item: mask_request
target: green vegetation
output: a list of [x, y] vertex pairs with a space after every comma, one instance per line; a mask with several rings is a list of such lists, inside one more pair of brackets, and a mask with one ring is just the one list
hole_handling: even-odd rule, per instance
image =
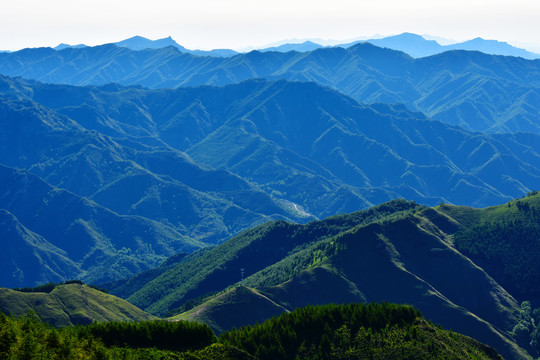
[[76, 327], [74, 331], [77, 332], [79, 337], [86, 338], [92, 337], [101, 339], [106, 346], [118, 346], [136, 348], [156, 348], [166, 350], [183, 351], [197, 349], [201, 349], [212, 344], [215, 340], [215, 336], [211, 329], [206, 325], [200, 323], [183, 321], [145, 321], [141, 322], [112, 322], [96, 323], [89, 325]]
[[77, 281], [68, 281], [67, 284], [50, 284], [33, 288], [29, 288], [22, 291], [0, 288], [0, 311], [6, 314], [21, 315], [31, 310], [43, 321], [57, 327], [96, 322], [113, 321], [139, 321], [155, 319], [155, 317], [145, 312], [124, 300], [96, 289]]
[[43, 323], [30, 313], [19, 317], [10, 317], [0, 314], [0, 359], [93, 359], [97, 360], [146, 359], [204, 360], [295, 359], [438, 359], [460, 358], [483, 359], [502, 359], [493, 349], [467, 337], [450, 331], [446, 331], [425, 321], [417, 310], [409, 306], [384, 303], [376, 304], [367, 304], [311, 306], [267, 320], [259, 325], [250, 326], [222, 334], [215, 344], [216, 338], [208, 326], [198, 323], [157, 321], [134, 323], [120, 323], [116, 322], [55, 329]]
[[512, 331], [512, 334], [518, 344], [528, 351], [534, 358], [540, 358], [540, 308], [532, 309], [530, 301], [524, 301], [521, 305], [520, 318], [519, 323], [516, 324]]
[[409, 306], [384, 303], [371, 305], [362, 304], [311, 306], [270, 319], [259, 325], [249, 326], [222, 334], [218, 341], [240, 348], [262, 360], [281, 359], [454, 359], [460, 358], [483, 359], [502, 359], [493, 349], [462, 335], [444, 330], [426, 322], [418, 311]]
[[528, 300], [536, 307], [540, 307], [540, 251], [540, 195], [536, 192], [531, 192], [526, 197], [512, 201], [504, 205], [483, 209], [475, 209], [467, 208], [459, 209], [446, 205], [438, 209], [466, 225], [465, 229], [457, 232], [454, 236], [454, 246], [460, 251], [484, 269], [508, 291], [515, 297], [522, 301]]
[[[203, 284], [212, 280], [215, 295], [201, 296], [194, 302], [195, 307], [175, 316], [176, 319], [196, 320], [206, 323], [217, 333], [262, 321], [266, 318], [308, 305], [377, 301], [404, 302], [418, 308], [430, 319], [493, 346], [506, 357], [514, 359], [525, 359], [525, 351], [517, 346], [510, 333], [519, 321], [519, 304], [481, 268], [476, 266], [452, 246], [452, 234], [466, 228], [462, 222], [444, 213], [401, 200], [396, 200], [371, 209], [347, 215], [337, 216], [303, 225], [294, 225], [281, 222], [268, 224], [248, 232], [200, 255], [192, 254], [173, 271], [183, 268], [175, 277], [183, 282], [183, 271], [192, 271], [195, 278], [200, 275], [189, 267], [193, 265], [199, 266], [213, 258], [216, 262], [214, 269], [223, 277], [227, 274], [232, 279], [230, 284], [224, 281], [218, 281], [215, 272], [198, 281]], [[262, 268], [251, 275], [252, 268], [246, 266], [246, 276], [243, 287], [238, 285], [240, 270], [245, 262]], [[149, 294], [153, 283], [149, 282], [146, 290]], [[217, 257], [218, 250], [225, 256]], [[218, 262], [227, 258], [231, 262]]]
[[[124, 282], [118, 291], [131, 302], [151, 313], [162, 316], [178, 308], [188, 301], [205, 295], [223, 290], [239, 281], [241, 268], [245, 269], [247, 277], [286, 258], [298, 253], [306, 254], [305, 249], [311, 246], [321, 247], [326, 245], [313, 245], [355, 227], [381, 221], [391, 221], [425, 208], [417, 204], [400, 199], [391, 201], [369, 209], [349, 214], [330, 217], [322, 221], [315, 221], [304, 225], [292, 224], [282, 221], [267, 223], [251, 229], [208, 251], [202, 251], [188, 256], [178, 265], [163, 272], [157, 272], [155, 278], [147, 278], [148, 273], [143, 274], [145, 281], [140, 282], [135, 279], [126, 283], [135, 286], [128, 290]], [[265, 281], [265, 286], [275, 285], [286, 280], [303, 270], [315, 261], [322, 260], [317, 257], [319, 253], [314, 252], [307, 255], [299, 255], [303, 259], [294, 263], [294, 269], [272, 274], [272, 280]], [[116, 294], [116, 288], [108, 288], [112, 294]]]
[[[57, 286], [61, 285], [78, 284], [83, 286], [84, 282], [80, 280], [68, 280], [62, 283], [52, 283], [52, 282], [41, 285], [34, 287], [14, 288], [13, 290], [21, 292], [48, 293], [54, 290]], [[109, 293], [106, 289], [101, 288], [98, 286], [90, 284], [85, 284], [88, 286], [96, 290], [106, 293]]]
[[67, 327], [56, 329], [44, 324], [31, 314], [19, 317], [9, 317], [0, 313], [0, 358], [15, 360], [53, 359], [132, 360], [245, 360], [252, 358], [245, 353], [229, 346], [220, 344], [213, 344], [215, 337], [209, 328], [201, 324], [181, 322], [171, 323], [162, 321], [135, 323], [117, 323], [95, 324], [87, 326]]

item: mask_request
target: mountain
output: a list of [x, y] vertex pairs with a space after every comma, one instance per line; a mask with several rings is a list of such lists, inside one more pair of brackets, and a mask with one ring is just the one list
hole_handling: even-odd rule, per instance
[[139, 36], [136, 36], [120, 41], [113, 43], [115, 45], [121, 47], [125, 47], [133, 50], [156, 49], [172, 46], [178, 49], [183, 52], [187, 52], [185, 48], [181, 46], [169, 36], [169, 37], [161, 39], [156, 40], [152, 40]]
[[446, 50], [467, 50], [480, 51], [487, 54], [521, 57], [527, 59], [539, 59], [540, 55], [526, 50], [515, 47], [505, 42], [501, 42], [496, 40], [486, 40], [479, 37], [478, 38], [455, 44], [448, 45], [443, 48]]
[[[526, 353], [516, 345], [511, 332], [520, 320], [520, 308], [516, 300], [483, 269], [461, 253], [452, 243], [452, 235], [465, 229], [463, 224], [445, 213], [401, 200], [396, 200], [364, 211], [337, 216], [303, 225], [274, 222], [254, 228], [212, 249], [187, 256], [174, 266], [153, 276], [146, 274], [144, 282], [132, 280], [107, 286], [113, 294], [119, 294], [149, 312], [163, 315], [176, 308], [183, 312], [175, 318], [203, 321], [219, 331], [250, 324], [280, 312], [287, 312], [307, 305], [350, 302], [376, 302], [385, 301], [410, 304], [419, 309], [425, 317], [443, 326], [465, 334], [494, 347], [507, 358], [522, 359]], [[244, 286], [238, 288], [241, 268], [245, 270]], [[191, 308], [184, 306], [191, 302]]]
[[259, 49], [257, 51], [264, 52], [268, 52], [272, 51], [279, 52], [287, 52], [292, 51], [303, 52], [307, 52], [315, 50], [323, 47], [322, 45], [315, 43], [311, 41], [306, 41], [301, 43], [288, 43], [277, 46], [270, 47]]
[[527, 60], [522, 58], [497, 56], [468, 51], [456, 50], [418, 59], [412, 58], [404, 53], [388, 49], [382, 49], [368, 43], [361, 43], [347, 48], [323, 48], [308, 52], [252, 52], [227, 58], [199, 57], [184, 53], [173, 47], [135, 51], [110, 45], [79, 49], [67, 49], [60, 51], [49, 49], [27, 49], [11, 53], [0, 54], [0, 73], [11, 76], [21, 76], [47, 82], [77, 85], [101, 85], [112, 82], [128, 85], [136, 84], [153, 88], [166, 88], [205, 85], [224, 85], [254, 78], [279, 79], [316, 82], [321, 85], [330, 87], [365, 103], [403, 103], [412, 111], [420, 111], [432, 118], [463, 127], [468, 130], [495, 133], [540, 132], [536, 116], [540, 110], [539, 70], [540, 60]]
[[[152, 270], [138, 274], [130, 279], [105, 285], [110, 291], [153, 313], [164, 315], [189, 300], [197, 298], [213, 292], [218, 292], [238, 281], [241, 267], [246, 269], [246, 277], [273, 265], [288, 256], [306, 247], [306, 244], [313, 243], [338, 234], [352, 227], [373, 222], [399, 212], [407, 212], [419, 207], [415, 204], [397, 200], [389, 205], [382, 205], [348, 215], [344, 215], [302, 225], [280, 221], [260, 225], [236, 236], [214, 248], [201, 250], [185, 257], [172, 266], [163, 268], [159, 271]], [[282, 274], [276, 274], [277, 278], [267, 278], [277, 284], [288, 280], [291, 275], [289, 271]], [[271, 238], [272, 246], [264, 245]], [[294, 275], [297, 270], [291, 269]]]
[[[9, 89], [19, 88], [0, 100], [2, 137], [0, 148], [0, 162], [13, 167], [0, 165], [0, 177], [6, 186], [0, 198], [0, 208], [7, 211], [6, 216], [14, 231], [9, 232], [11, 252], [15, 251], [15, 244], [33, 244], [33, 252], [49, 270], [35, 273], [35, 264], [30, 262], [31, 257], [19, 257], [2, 280], [3, 286], [31, 286], [43, 281], [59, 281], [81, 276], [86, 282], [100, 282], [114, 280], [156, 266], [168, 256], [181, 251], [190, 252], [211, 243], [219, 243], [228, 237], [257, 224], [276, 218], [306, 220], [313, 217], [300, 212], [290, 203], [275, 198], [243, 179], [225, 170], [216, 170], [196, 163], [185, 154], [172, 148], [141, 130], [134, 131], [137, 113], [121, 112], [128, 120], [116, 122], [107, 116], [95, 117], [99, 112], [83, 104], [81, 109], [67, 106], [65, 112], [81, 121], [76, 123], [65, 115], [30, 100], [21, 83], [7, 81], [4, 85]], [[63, 100], [70, 101], [86, 92], [91, 97], [91, 89], [56, 88], [67, 95]], [[34, 95], [52, 102], [60, 93], [28, 84], [34, 87]], [[96, 131], [107, 129], [117, 137], [113, 138]], [[151, 124], [143, 117], [139, 117], [142, 128]], [[70, 242], [71, 237], [78, 238], [78, 242]]]
[[190, 50], [180, 45], [174, 40], [170, 36], [166, 38], [156, 40], [152, 40], [139, 36], [135, 36], [112, 44], [121, 47], [125, 47], [133, 50], [156, 49], [164, 48], [171, 46], [179, 50], [180, 52], [187, 53], [198, 56], [230, 57], [238, 54], [236, 51], [228, 49], [215, 49], [207, 51], [201, 50]]
[[1, 280], [2, 286], [15, 287], [25, 284], [37, 284], [61, 281], [81, 272], [80, 268], [74, 261], [70, 259], [65, 251], [53, 245], [40, 235], [29, 230], [21, 224], [15, 216], [6, 210], [0, 209], [0, 238], [4, 239], [0, 247], [0, 268], [3, 275]]
[[62, 50], [68, 48], [80, 48], [87, 47], [87, 45], [83, 44], [74, 45], [64, 44], [66, 43], [62, 43], [53, 48], [56, 50]]
[[195, 49], [193, 50], [188, 50], [189, 53], [196, 56], [202, 56], [221, 57], [223, 58], [232, 57], [239, 54], [240, 53], [236, 51], [231, 49], [223, 49], [201, 50]]
[[422, 36], [410, 33], [403, 33], [398, 35], [381, 38], [362, 40], [336, 46], [347, 48], [362, 42], [367, 42], [379, 47], [402, 51], [416, 58], [431, 56], [452, 50], [458, 50], [479, 51], [487, 54], [520, 57], [531, 60], [540, 58], [540, 54], [536, 54], [526, 50], [515, 47], [505, 42], [501, 42], [494, 40], [486, 40], [479, 37], [468, 41], [445, 45], [440, 45], [436, 40], [427, 40]]
[[[183, 235], [213, 243], [275, 216], [285, 219], [309, 220], [311, 215], [319, 218], [352, 211], [395, 198], [402, 197], [431, 205], [446, 202], [475, 206], [496, 205], [534, 189], [540, 176], [538, 135], [483, 135], [433, 121], [399, 106], [361, 104], [333, 90], [308, 83], [254, 80], [219, 88], [209, 87], [151, 90], [110, 86], [79, 88], [64, 86], [36, 84], [7, 79], [4, 86], [4, 96], [36, 103], [40, 113], [49, 114], [48, 123], [62, 121], [79, 135], [68, 137], [78, 139], [59, 156], [50, 156], [56, 150], [65, 148], [67, 130], [44, 128], [54, 146], [16, 139], [45, 138], [37, 127], [19, 129], [7, 127], [2, 162], [8, 165], [26, 168], [51, 183], [92, 199], [120, 214], [145, 216], [160, 222], [164, 219]], [[10, 115], [10, 125], [23, 113], [6, 107], [5, 116]], [[224, 224], [218, 228], [203, 221], [220, 217]], [[85, 169], [87, 180], [79, 178], [80, 169]], [[178, 200], [190, 198], [190, 207]], [[208, 216], [201, 216], [199, 209], [210, 212]], [[170, 214], [175, 207], [183, 213]], [[233, 223], [243, 218], [241, 227]], [[96, 162], [95, 157], [108, 160]]]
[[532, 191], [528, 196], [514, 200], [502, 206], [480, 209], [444, 204], [437, 207], [437, 211], [453, 218], [465, 228], [454, 235], [454, 246], [483, 268], [506, 289], [510, 291], [519, 301], [530, 301], [534, 307], [540, 306], [540, 290], [535, 282], [530, 280], [540, 277], [538, 261], [540, 255], [537, 251], [540, 231], [538, 220], [540, 212], [540, 198], [537, 192]]
[[[202, 244], [185, 237], [167, 225], [138, 216], [121, 216], [91, 201], [64, 190], [56, 188], [30, 173], [0, 165], [0, 182], [4, 185], [0, 203], [3, 221], [6, 226], [3, 230], [5, 237], [3, 257], [8, 255], [4, 264], [10, 272], [3, 272], [1, 282], [5, 286], [24, 286], [62, 279], [79, 278], [93, 282], [102, 282], [124, 277], [157, 266], [167, 256], [172, 255], [182, 249], [190, 251], [200, 248]], [[25, 248], [31, 252], [26, 254], [19, 253]]]
[[[125, 87], [115, 84], [93, 87], [42, 84], [32, 81], [2, 77], [0, 83], [0, 161], [4, 182], [9, 185], [0, 196], [0, 206], [15, 217], [23, 230], [14, 233], [13, 243], [20, 243], [32, 233], [40, 236], [40, 259], [46, 259], [51, 269], [47, 279], [11, 274], [8, 281], [25, 280], [16, 286], [34, 285], [39, 281], [60, 281], [59, 263], [65, 264], [71, 275], [62, 280], [79, 277], [88, 282], [113, 281], [159, 265], [165, 258], [178, 252], [191, 252], [203, 246], [220, 243], [242, 231], [270, 220], [303, 222], [359, 209], [400, 197], [431, 205], [447, 202], [475, 206], [496, 205], [534, 189], [540, 176], [539, 139], [535, 134], [479, 134], [432, 120], [398, 105], [364, 105], [331, 89], [311, 83], [253, 80], [230, 86], [150, 90], [135, 86]], [[69, 242], [72, 237], [81, 239], [78, 243]], [[33, 271], [29, 263], [24, 270]]]
[[[340, 45], [346, 48], [362, 42], [367, 42], [379, 47], [401, 51], [406, 53], [413, 57], [418, 58], [429, 56], [441, 53], [445, 51], [445, 47], [440, 45], [437, 41], [424, 39], [422, 36], [410, 33], [403, 33], [403, 34], [376, 39], [371, 39]], [[467, 50], [473, 50], [472, 48]]]
[[119, 321], [141, 321], [155, 319], [155, 317], [141, 310], [124, 300], [95, 289], [84, 284], [74, 283], [63, 285], [58, 285], [48, 292], [25, 292], [3, 288], [0, 288], [0, 311], [14, 316], [20, 316], [32, 311], [43, 321], [57, 327], [87, 324], [94, 322]]

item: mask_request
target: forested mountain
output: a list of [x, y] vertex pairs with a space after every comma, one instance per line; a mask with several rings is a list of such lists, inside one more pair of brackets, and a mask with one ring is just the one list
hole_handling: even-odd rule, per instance
[[[155, 216], [157, 210], [145, 211], [147, 188], [161, 180], [176, 180], [203, 194], [192, 195], [196, 199], [207, 195], [227, 197], [246, 210], [295, 217], [293, 203], [318, 217], [351, 211], [397, 197], [402, 197], [434, 205], [442, 201], [467, 205], [484, 206], [504, 202], [533, 189], [539, 178], [539, 142], [536, 135], [482, 135], [430, 120], [401, 106], [363, 105], [332, 90], [308, 83], [255, 80], [224, 87], [202, 87], [171, 90], [148, 90], [110, 86], [98, 88], [35, 84], [6, 78], [3, 92], [8, 104], [30, 101], [46, 107], [41, 113], [53, 114], [83, 133], [77, 136], [80, 150], [71, 145], [67, 151], [78, 153], [57, 159], [35, 148], [37, 144], [12, 140], [33, 136], [25, 133], [6, 137], [3, 162], [11, 166], [25, 167], [52, 183], [93, 199], [117, 212], [147, 216], [158, 220], [171, 215]], [[122, 194], [116, 189], [128, 180], [122, 178], [138, 180], [132, 194]], [[85, 170], [95, 181], [79, 181], [69, 175], [76, 169]], [[43, 131], [35, 129], [18, 129], [13, 122], [11, 131]], [[110, 162], [87, 162], [97, 156]], [[256, 196], [258, 201], [245, 201], [250, 196]], [[176, 221], [169, 218], [169, 223], [179, 228]], [[20, 115], [13, 109], [11, 119]], [[40, 159], [30, 159], [37, 154], [42, 154]], [[83, 142], [83, 134], [91, 139]], [[277, 198], [288, 202], [276, 203]]]
[[[33, 285], [41, 281], [58, 281], [78, 276], [89, 282], [111, 281], [156, 266], [166, 257], [180, 251], [188, 252], [210, 243], [219, 243], [243, 230], [274, 218], [303, 222], [357, 209], [401, 197], [432, 205], [444, 202], [481, 206], [504, 202], [534, 188], [540, 178], [540, 139], [534, 134], [490, 135], [474, 133], [436, 121], [397, 105], [364, 105], [335, 91], [312, 83], [254, 80], [228, 86], [154, 90], [114, 85], [98, 87], [80, 87], [53, 85], [2, 77], [0, 83], [1, 108], [0, 163], [6, 188], [0, 199], [0, 207], [15, 217], [20, 224], [15, 241], [39, 235], [40, 258], [53, 270], [25, 279], [23, 267], [9, 283], [15, 286]], [[124, 225], [110, 225], [115, 233], [106, 233], [112, 219], [122, 220]], [[147, 232], [134, 228], [131, 224], [152, 230]], [[61, 214], [51, 221], [46, 214]], [[68, 203], [76, 204], [82, 209], [75, 211]], [[35, 209], [46, 209], [38, 216]], [[80, 275], [72, 274], [78, 267]]]
[[51, 186], [38, 177], [24, 170], [18, 170], [0, 165], [0, 181], [3, 185], [0, 207], [4, 209], [2, 213], [3, 250], [1, 254], [3, 271], [1, 275], [1, 282], [3, 286], [17, 287], [75, 278], [81, 278], [93, 282], [109, 281], [157, 266], [167, 257], [180, 250], [191, 251], [200, 248], [203, 244], [181, 235], [173, 228], [161, 223], [138, 216], [121, 216], [105, 208], [86, 198], [80, 197], [68, 191]]
[[[382, 301], [408, 303], [418, 308], [427, 318], [493, 346], [507, 358], [523, 358], [524, 352], [516, 346], [515, 341], [532, 353], [536, 352], [536, 327], [530, 328], [533, 311], [519, 306], [518, 302], [531, 300], [533, 308], [538, 307], [535, 260], [538, 254], [533, 250], [531, 241], [520, 241], [531, 228], [525, 224], [538, 223], [540, 195], [533, 193], [528, 197], [495, 207], [479, 209], [446, 205], [435, 208], [428, 208], [404, 201], [393, 201], [367, 210], [300, 225], [278, 222], [262, 225], [240, 235], [213, 249], [194, 253], [159, 271], [142, 273], [133, 278], [107, 285], [110, 290], [152, 313], [163, 315], [182, 311], [178, 318], [203, 321], [219, 332], [263, 320], [277, 314], [310, 304]], [[481, 236], [490, 222], [512, 230], [517, 241], [504, 245], [505, 238], [500, 237], [501, 245], [483, 247], [475, 252], [461, 239]], [[245, 270], [243, 286], [239, 286], [241, 268]]]
[[362, 43], [346, 48], [325, 48], [307, 52], [252, 52], [227, 58], [199, 57], [181, 52], [175, 47], [137, 51], [111, 45], [57, 51], [48, 48], [26, 49], [17, 52], [0, 54], [0, 74], [36, 79], [45, 82], [78, 85], [97, 85], [115, 82], [126, 85], [135, 84], [153, 88], [206, 85], [225, 85], [257, 77], [315, 82], [335, 89], [364, 103], [402, 103], [414, 111], [421, 111], [430, 117], [476, 131], [503, 132], [540, 132], [537, 117], [540, 110], [540, 80], [539, 76], [540, 60], [528, 60], [521, 58], [490, 55], [477, 52], [454, 50], [416, 60], [399, 51], [379, 48], [369, 43]]
[[453, 218], [466, 228], [454, 235], [454, 246], [484, 269], [497, 281], [515, 297], [521, 301], [531, 301], [534, 307], [540, 307], [540, 289], [536, 280], [540, 277], [540, 197], [535, 190], [528, 197], [519, 198], [504, 205], [480, 209], [459, 206], [443, 205], [436, 207], [438, 211]]
[[[158, 265], [164, 258], [180, 251], [192, 251], [208, 244], [223, 241], [226, 237], [270, 219], [281, 218], [301, 221], [306, 217], [285, 201], [276, 199], [245, 180], [227, 171], [213, 169], [196, 163], [185, 154], [168, 146], [157, 137], [143, 132], [136, 124], [129, 124], [127, 119], [136, 117], [132, 109], [120, 113], [125, 122], [89, 115], [84, 111], [95, 107], [96, 114], [102, 106], [96, 101], [91, 106], [81, 105], [83, 109], [67, 106], [62, 109], [67, 113], [75, 111], [71, 118], [29, 99], [23, 92], [30, 89], [20, 82], [17, 87], [22, 93], [7, 91], [0, 102], [1, 113], [0, 120], [1, 128], [0, 163], [30, 171], [24, 172], [1, 165], [3, 192], [0, 198], [0, 206], [16, 218], [19, 230], [9, 233], [13, 241], [3, 245], [11, 249], [3, 255], [11, 254], [15, 243], [23, 242], [38, 250], [30, 255], [19, 254], [5, 263], [6, 267], [15, 266], [12, 271], [4, 272], [3, 286], [28, 286], [49, 281], [58, 281], [79, 277], [91, 283], [114, 280]], [[47, 270], [30, 275], [37, 265], [27, 260], [38, 257]], [[35, 84], [35, 94], [42, 98], [46, 92], [51, 100], [57, 98], [51, 88], [40, 92]], [[76, 88], [56, 89], [77, 97]], [[39, 246], [27, 240], [39, 236]], [[4, 83], [6, 89], [17, 83], [10, 80]], [[91, 96], [91, 89], [79, 89]], [[76, 101], [73, 97], [65, 96], [66, 101]], [[107, 132], [107, 127], [120, 130]], [[121, 132], [123, 125], [129, 131]], [[114, 136], [103, 135], [99, 130]]]

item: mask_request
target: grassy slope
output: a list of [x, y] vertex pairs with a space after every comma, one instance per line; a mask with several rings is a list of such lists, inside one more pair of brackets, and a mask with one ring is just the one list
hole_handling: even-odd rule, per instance
[[75, 284], [59, 285], [51, 293], [33, 293], [21, 292], [9, 289], [0, 288], [0, 310], [7, 314], [20, 315], [32, 310], [44, 321], [58, 327], [79, 324], [87, 324], [96, 321], [100, 322], [107, 321], [137, 321], [155, 319], [155, 317], [141, 310], [124, 300], [109, 294], [101, 292], [86, 285]]
[[530, 207], [540, 208], [540, 194], [536, 194], [522, 198], [514, 200], [502, 205], [488, 207], [479, 209], [465, 206], [459, 206], [447, 204], [442, 204], [434, 209], [439, 212], [452, 218], [465, 228], [469, 228], [480, 223], [487, 222], [501, 222], [517, 220], [521, 220], [529, 218], [519, 207], [518, 204], [526, 204]]
[[247, 320], [249, 323], [260, 322], [288, 311], [287, 309], [273, 301], [255, 289], [240, 286], [212, 298], [207, 302], [202, 305], [173, 318], [175, 320], [185, 320], [202, 322], [207, 324], [217, 333], [221, 333], [227, 330], [245, 325]]

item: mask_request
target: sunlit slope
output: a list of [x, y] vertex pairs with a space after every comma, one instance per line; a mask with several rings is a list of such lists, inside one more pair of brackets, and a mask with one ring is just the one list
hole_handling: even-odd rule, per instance
[[155, 319], [155, 317], [141, 310], [124, 300], [109, 294], [100, 291], [83, 284], [69, 284], [65, 285], [57, 285], [50, 293], [40, 292], [22, 292], [4, 288], [0, 288], [0, 310], [6, 314], [19, 315], [34, 311], [40, 319], [56, 327], [80, 324], [88, 324], [93, 322], [116, 321], [138, 321]]

